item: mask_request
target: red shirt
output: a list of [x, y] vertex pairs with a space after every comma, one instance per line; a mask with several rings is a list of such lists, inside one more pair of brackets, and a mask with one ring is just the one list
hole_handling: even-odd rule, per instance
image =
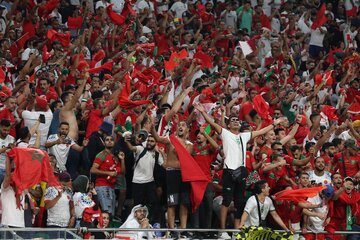
[[[99, 170], [104, 171], [117, 171], [119, 174], [121, 171], [121, 167], [120, 163], [116, 160], [115, 160], [113, 155], [103, 150], [96, 157], [94, 161], [94, 163], [98, 164], [99, 166]], [[103, 175], [97, 175], [96, 177], [95, 186], [106, 186], [114, 188], [115, 186], [116, 181], [116, 177], [114, 177]]]
[[210, 183], [211, 181], [211, 170], [210, 172], [211, 166], [212, 161], [213, 163], [214, 157], [214, 153], [211, 148], [210, 144], [207, 145], [203, 148], [202, 149], [198, 148], [196, 144], [194, 144], [193, 149], [192, 155], [194, 159], [198, 164], [202, 170], [209, 180]]
[[89, 116], [87, 128], [86, 134], [86, 138], [89, 138], [93, 132], [97, 131], [99, 127], [102, 123], [103, 122], [103, 118], [101, 115], [101, 110], [99, 109], [94, 109], [90, 111]]
[[0, 119], [6, 119], [10, 121], [11, 125], [10, 131], [9, 134], [15, 138], [16, 138], [15, 122], [15, 118], [11, 111], [6, 108], [5, 108], [1, 110], [0, 111]]
[[50, 100], [54, 100], [55, 101], [59, 99], [58, 95], [55, 90], [54, 87], [49, 87], [49, 89], [46, 94], [44, 94], [42, 90], [41, 91], [40, 87], [37, 87], [36, 89], [36, 93], [40, 95], [45, 95], [48, 102], [50, 102]]
[[[339, 153], [334, 156], [334, 165], [336, 165], [335, 170], [333, 171], [339, 170], [340, 174], [344, 177], [345, 177], [344, 170], [344, 162], [345, 160], [345, 164], [346, 176], [353, 177], [360, 169], [360, 157], [359, 155], [351, 156], [348, 158], [344, 155], [341, 153]], [[344, 157], [345, 159], [342, 158]]]

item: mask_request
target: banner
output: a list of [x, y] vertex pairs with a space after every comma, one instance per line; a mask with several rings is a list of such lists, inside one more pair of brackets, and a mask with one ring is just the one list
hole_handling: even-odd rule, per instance
[[235, 235], [235, 239], [238, 240], [293, 240], [293, 234], [292, 234], [288, 232], [287, 233], [283, 233], [277, 232], [269, 228], [263, 227], [249, 226], [251, 227], [243, 227], [239, 233]]

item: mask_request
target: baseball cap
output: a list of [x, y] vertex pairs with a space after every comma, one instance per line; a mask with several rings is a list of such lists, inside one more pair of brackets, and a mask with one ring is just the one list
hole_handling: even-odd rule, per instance
[[326, 198], [330, 198], [332, 197], [334, 192], [334, 188], [331, 186], [333, 185], [327, 184], [325, 189], [323, 190], [322, 191], [322, 192]]

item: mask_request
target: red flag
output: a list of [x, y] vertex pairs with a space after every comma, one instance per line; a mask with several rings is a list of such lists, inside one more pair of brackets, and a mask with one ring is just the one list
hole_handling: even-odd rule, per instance
[[64, 33], [60, 33], [53, 29], [49, 29], [47, 33], [47, 37], [51, 42], [51, 43], [55, 41], [55, 40], [58, 41], [65, 47], [69, 46], [70, 42], [70, 33], [68, 32]]
[[102, 50], [100, 50], [93, 55], [92, 60], [90, 64], [90, 67], [93, 68], [94, 68], [97, 63], [106, 57], [106, 55], [105, 51], [101, 49]]
[[191, 186], [191, 192], [192, 212], [195, 212], [199, 206], [202, 200], [207, 186], [209, 182], [206, 176], [200, 167], [193, 158], [187, 150], [180, 142], [174, 134], [169, 137], [172, 144], [176, 150], [180, 163], [181, 173], [183, 182], [190, 182]]
[[262, 119], [266, 119], [269, 118], [269, 109], [270, 109], [269, 105], [264, 99], [261, 95], [258, 95], [254, 97], [252, 101], [253, 103], [254, 108], [259, 115]]
[[332, 64], [334, 64], [335, 61], [334, 56], [333, 50], [331, 47], [327, 58], [327, 60], [326, 58], [327, 63]]
[[311, 27], [314, 31], [315, 30], [320, 27], [324, 25], [327, 21], [328, 20], [325, 14], [326, 8], [326, 7], [325, 3], [323, 3], [320, 8], [317, 14], [316, 18]]
[[126, 74], [124, 78], [125, 78], [125, 85], [121, 92], [118, 96], [118, 103], [122, 108], [127, 109], [131, 109], [141, 105], [147, 104], [151, 104], [153, 102], [149, 100], [143, 100], [133, 101], [129, 100], [129, 96], [131, 92], [131, 87], [130, 85], [131, 79], [129, 74]]
[[[17, 197], [19, 197], [25, 189], [31, 188], [33, 186], [40, 183], [42, 181], [47, 182], [49, 186], [60, 186], [52, 170], [50, 163], [48, 154], [42, 150], [31, 148], [13, 148], [8, 152], [8, 156], [13, 159], [16, 167], [14, 172], [11, 177], [13, 182], [15, 186], [16, 192]], [[18, 203], [18, 208], [20, 205], [20, 200]]]
[[88, 72], [93, 74], [96, 73], [97, 73], [104, 70], [112, 71], [113, 63], [113, 62], [114, 61], [110, 60], [99, 67], [88, 69]]
[[73, 17], [69, 16], [68, 19], [67, 23], [68, 29], [77, 29], [81, 28], [81, 27], [83, 23], [83, 17], [79, 16], [77, 17]]
[[334, 70], [329, 70], [331, 71], [327, 71], [321, 74], [316, 74], [315, 77], [315, 85], [320, 85], [324, 76], [327, 81], [326, 82], [327, 87], [328, 86], [331, 86], [333, 83], [333, 79], [332, 74]]
[[137, 14], [137, 12], [132, 8], [132, 4], [128, 1], [125, 1], [125, 4], [122, 12], [121, 15], [126, 18], [126, 16], [130, 14], [131, 15], [132, 15], [136, 16]]
[[23, 34], [15, 43], [12, 43], [17, 45], [17, 49], [19, 50], [23, 49], [26, 42], [30, 37], [31, 36], [27, 33]]
[[325, 105], [323, 106], [321, 111], [327, 116], [329, 120], [338, 120], [338, 117], [335, 112], [336, 112], [337, 109], [334, 107], [327, 105]]
[[180, 53], [173, 52], [170, 57], [169, 61], [164, 60], [165, 69], [169, 71], [173, 70], [176, 67], [180, 65], [180, 61], [184, 59], [188, 56], [188, 52], [184, 49], [179, 52]]
[[212, 60], [210, 56], [202, 51], [197, 51], [194, 55], [193, 59], [199, 59], [201, 64], [202, 68], [208, 68], [208, 69], [213, 67], [212, 62]]
[[284, 190], [279, 192], [274, 195], [277, 201], [281, 200], [285, 200], [297, 202], [297, 203], [301, 202], [305, 202], [307, 198], [315, 197], [319, 192], [328, 187], [324, 186], [319, 186], [321, 187], [308, 188], [298, 189], [294, 189], [296, 190], [290, 189]]
[[121, 25], [125, 23], [125, 21], [126, 17], [117, 14], [112, 10], [113, 4], [110, 4], [110, 5], [106, 7], [106, 10], [109, 17], [114, 24]]

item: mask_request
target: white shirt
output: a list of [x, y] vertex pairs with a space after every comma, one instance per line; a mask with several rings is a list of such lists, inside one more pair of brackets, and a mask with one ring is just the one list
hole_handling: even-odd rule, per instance
[[88, 194], [84, 193], [77, 192], [73, 195], [74, 209], [76, 218], [82, 218], [83, 212], [86, 209], [84, 208], [92, 207], [96, 204], [94, 202]]
[[141, 13], [144, 9], [148, 9], [149, 14], [147, 18], [152, 17], [154, 16], [154, 5], [153, 3], [149, 1], [149, 2], [145, 0], [143, 0], [139, 2], [137, 6], [138, 12], [139, 13]]
[[[309, 223], [307, 229], [316, 233], [317, 232], [324, 231], [324, 227], [323, 225], [324, 221], [317, 217], [309, 217]], [[317, 213], [325, 213], [327, 214], [329, 209], [327, 204], [323, 204], [323, 206], [321, 207], [315, 208], [309, 211], [313, 211]], [[318, 195], [312, 198], [308, 198], [307, 201], [313, 204], [319, 204], [323, 202], [323, 199], [320, 198], [319, 193]]]
[[317, 176], [314, 171], [314, 170], [308, 172], [309, 176], [309, 180], [311, 184], [312, 181], [315, 181], [315, 184], [319, 184], [321, 183], [323, 185], [330, 184], [331, 182], [331, 174], [325, 170], [323, 176]]
[[[71, 198], [72, 196], [66, 191], [64, 191], [59, 199], [55, 205], [47, 210], [48, 215], [47, 220], [47, 225], [53, 225], [61, 227], [67, 227], [71, 216], [70, 211], [70, 204]], [[58, 196], [59, 192], [55, 187], [48, 187], [45, 192], [44, 197], [44, 201], [51, 200], [55, 199]]]
[[[70, 148], [72, 148], [70, 147], [76, 143], [72, 140], [73, 139], [67, 138], [70, 142], [69, 144], [56, 144], [52, 146], [52, 147], [48, 149], [48, 152], [52, 154], [56, 157], [57, 161], [57, 166], [59, 170], [64, 171], [66, 170], [66, 164]], [[56, 134], [53, 134], [48, 137], [48, 141], [51, 142], [57, 141], [59, 138], [60, 137]]]
[[326, 27], [322, 27], [324, 26], [320, 27], [324, 32], [325, 30], [324, 34], [323, 32], [322, 34], [318, 27], [316, 30], [312, 30], [311, 32], [310, 43], [308, 44], [316, 46], [323, 47], [323, 42], [325, 35], [326, 32], [327, 31]]
[[114, 4], [112, 8], [113, 11], [119, 14], [122, 12], [125, 4], [125, 1], [123, 0], [111, 0], [110, 3], [113, 4]]
[[[45, 149], [45, 144], [49, 130], [51, 122], [53, 118], [53, 114], [51, 110], [49, 108], [47, 112], [39, 111], [31, 111], [26, 110], [22, 112], [22, 116], [21, 116], [24, 120], [24, 125], [30, 129], [32, 128], [32, 127], [39, 118], [40, 114], [46, 115], [45, 116], [45, 123], [40, 123], [39, 127], [40, 133], [41, 131], [40, 146]], [[34, 134], [31, 138], [29, 142], [29, 144], [35, 144], [36, 138], [36, 134]]]
[[1, 224], [6, 226], [17, 227], [25, 227], [24, 213], [24, 209], [23, 209], [25, 202], [25, 196], [24, 192], [20, 197], [21, 201], [21, 205], [19, 209], [17, 206], [15, 194], [15, 193], [12, 187], [10, 186], [5, 189], [2, 183], [1, 188], [1, 193], [2, 209]]
[[[258, 209], [256, 198], [255, 196], [251, 196], [246, 203], [246, 205], [244, 211], [248, 213], [248, 218], [244, 225], [247, 227], [250, 226], [258, 226], [260, 225]], [[262, 204], [259, 200], [260, 212], [262, 220], [265, 220], [267, 216], [270, 211], [275, 211], [275, 208], [272, 201], [269, 197], [265, 197], [265, 201]]]
[[[14, 143], [15, 141], [14, 137], [10, 136], [12, 135], [7, 135], [5, 139], [1, 139], [0, 137], [0, 146], [1, 148], [5, 148], [9, 146], [7, 145]], [[6, 153], [1, 153], [0, 156], [0, 169], [5, 169], [6, 157]]]
[[170, 10], [173, 12], [175, 12], [175, 17], [178, 18], [182, 18], [184, 12], [187, 11], [187, 5], [184, 3], [180, 1], [177, 2], [176, 2], [171, 6]]
[[[132, 182], [140, 184], [144, 183], [148, 183], [154, 181], [154, 177], [153, 175], [155, 164], [155, 151], [147, 151], [145, 155], [140, 159], [135, 168]], [[144, 148], [144, 147], [140, 146], [136, 146], [136, 152], [135, 163], [138, 159], [139, 155], [143, 152]], [[159, 153], [158, 165], [162, 165], [163, 163], [163, 159], [161, 154]]]
[[[167, 12], [169, 8], [168, 4], [166, 4], [159, 6], [158, 4], [157, 8], [157, 12], [158, 14], [163, 12]], [[162, 0], [156, 0], [157, 3], [162, 3], [167, 1], [163, 0], [165, 1]]]
[[237, 135], [232, 133], [228, 130], [224, 128], [223, 127], [221, 134], [221, 139], [222, 137], [224, 156], [225, 154], [224, 167], [226, 168], [235, 170], [236, 169], [241, 166], [245, 166], [246, 163], [245, 158], [246, 149], [247, 143], [251, 138], [251, 132], [249, 132], [241, 133]]

